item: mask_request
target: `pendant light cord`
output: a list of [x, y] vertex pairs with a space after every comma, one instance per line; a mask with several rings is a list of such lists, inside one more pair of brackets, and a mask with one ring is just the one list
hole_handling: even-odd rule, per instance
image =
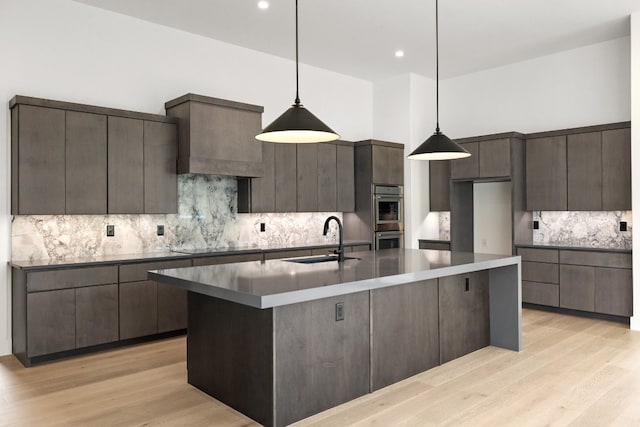
[[438, 24], [438, 0], [436, 0], [436, 111], [437, 117], [436, 132], [440, 132], [439, 123], [439, 38], [438, 33], [439, 35]]
[[295, 42], [296, 50], [296, 93], [295, 104], [296, 106], [300, 105], [299, 90], [299, 68], [298, 61], [299, 63], [298, 52], [298, 0], [295, 0], [295, 32], [296, 44]]

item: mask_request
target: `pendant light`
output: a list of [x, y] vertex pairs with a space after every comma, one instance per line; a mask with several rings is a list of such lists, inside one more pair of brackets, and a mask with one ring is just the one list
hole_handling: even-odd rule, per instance
[[263, 130], [260, 134], [256, 135], [256, 139], [267, 142], [288, 143], [310, 143], [327, 142], [339, 139], [339, 135], [330, 128], [314, 115], [300, 103], [299, 92], [298, 37], [298, 0], [295, 0], [295, 13], [296, 23], [295, 27], [296, 35], [296, 97], [293, 105]]
[[446, 160], [463, 158], [471, 156], [469, 152], [442, 133], [439, 126], [439, 69], [438, 24], [438, 0], [436, 0], [436, 111], [437, 115], [436, 128], [433, 134], [407, 157], [413, 160]]

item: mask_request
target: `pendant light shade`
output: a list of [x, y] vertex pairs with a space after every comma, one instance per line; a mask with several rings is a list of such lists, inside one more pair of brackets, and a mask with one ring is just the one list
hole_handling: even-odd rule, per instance
[[298, 0], [295, 0], [296, 56], [296, 97], [293, 105], [263, 130], [260, 134], [256, 135], [256, 139], [267, 142], [286, 143], [312, 143], [327, 142], [337, 140], [340, 136], [308, 110], [301, 104], [299, 96], [299, 72], [298, 49]]
[[413, 160], [448, 160], [464, 158], [472, 155], [461, 146], [454, 142], [440, 131], [439, 122], [439, 60], [438, 15], [438, 0], [436, 0], [436, 112], [437, 116], [435, 133], [424, 142], [407, 157]]
[[269, 142], [294, 143], [313, 143], [333, 141], [339, 139], [339, 135], [331, 129], [301, 104], [293, 104], [291, 107], [264, 129], [262, 133], [255, 137], [259, 140]]

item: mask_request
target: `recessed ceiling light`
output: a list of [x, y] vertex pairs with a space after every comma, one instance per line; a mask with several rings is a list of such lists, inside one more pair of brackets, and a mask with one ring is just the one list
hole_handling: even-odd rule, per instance
[[404, 55], [404, 51], [402, 50], [398, 50], [395, 52], [395, 56], [398, 58], [402, 58]]
[[263, 0], [258, 2], [258, 6], [259, 8], [264, 10], [269, 8], [269, 4], [268, 1]]

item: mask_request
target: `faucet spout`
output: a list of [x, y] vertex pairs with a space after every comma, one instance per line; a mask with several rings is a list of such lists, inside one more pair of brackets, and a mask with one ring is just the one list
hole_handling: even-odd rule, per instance
[[343, 231], [343, 227], [341, 222], [339, 218], [335, 216], [329, 216], [325, 221], [323, 229], [323, 236], [327, 235], [329, 228], [329, 224], [331, 220], [335, 220], [337, 222], [339, 229], [339, 247], [336, 252], [338, 255], [338, 262], [344, 262], [344, 254]]

